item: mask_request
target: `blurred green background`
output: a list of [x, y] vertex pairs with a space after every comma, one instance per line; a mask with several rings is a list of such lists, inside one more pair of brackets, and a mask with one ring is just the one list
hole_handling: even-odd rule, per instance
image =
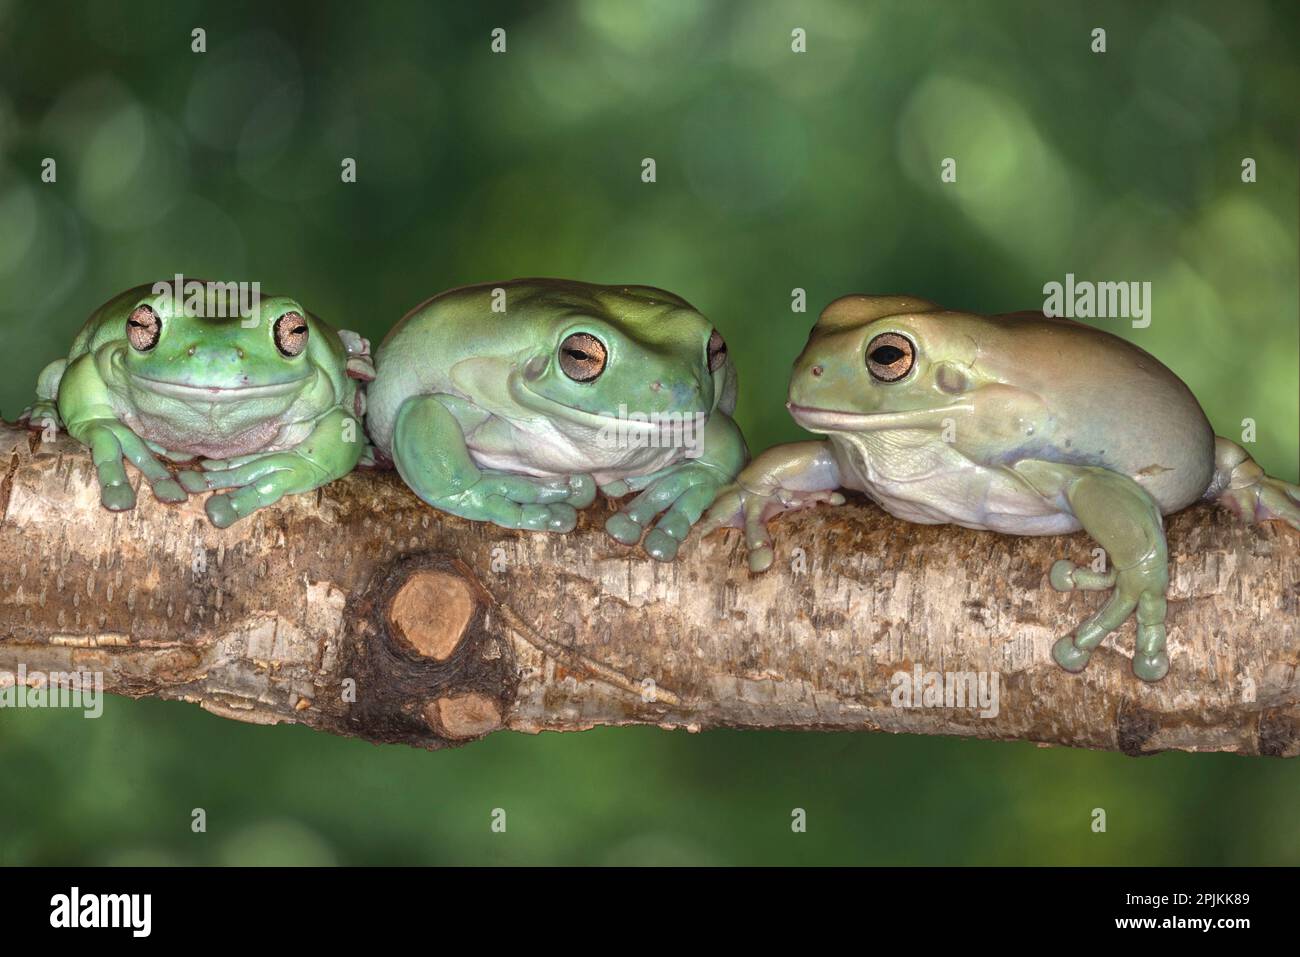
[[[1098, 321], [1160, 357], [1192, 386], [1219, 432], [1239, 438], [1243, 418], [1258, 423], [1252, 453], [1271, 473], [1296, 481], [1300, 347], [1297, 138], [1300, 91], [1300, 7], [1293, 3], [792, 2], [352, 3], [0, 3], [0, 325], [6, 342], [0, 411], [11, 420], [30, 399], [37, 370], [63, 353], [89, 310], [125, 287], [174, 275], [249, 280], [298, 297], [326, 319], [377, 339], [414, 303], [453, 285], [539, 274], [664, 286], [690, 299], [723, 329], [742, 377], [738, 419], [755, 449], [801, 435], [783, 412], [786, 374], [818, 309], [844, 292], [907, 292], [978, 312], [1040, 307], [1044, 283], [1065, 278], [1151, 281], [1153, 324]], [[534, 737], [506, 734], [442, 754], [223, 721], [185, 704], [111, 699], [97, 722], [70, 713], [0, 713], [0, 861], [7, 863], [1019, 863], [1300, 864], [1300, 762], [1175, 753], [1147, 758], [924, 737], [626, 729]], [[793, 288], [808, 290], [808, 314], [791, 314]], [[358, 183], [340, 182], [342, 158], [357, 159]], [[208, 832], [190, 833], [192, 808], [207, 809]], [[808, 833], [791, 833], [793, 807], [808, 810]], [[1107, 29], [1107, 53], [1090, 52], [1092, 28]], [[1258, 183], [1241, 183], [1242, 158], [1257, 160]], [[944, 157], [957, 159], [957, 183], [939, 182]], [[507, 53], [489, 51], [492, 28], [507, 30]], [[1089, 830], [1094, 807], [1107, 809], [1108, 832]], [[57, 160], [57, 183], [39, 181], [44, 157]], [[507, 810], [507, 833], [490, 832], [492, 809]], [[791, 29], [807, 30], [807, 53], [791, 52]], [[190, 52], [193, 28], [207, 30], [207, 53]], [[642, 158], [657, 160], [657, 183], [641, 182]]]

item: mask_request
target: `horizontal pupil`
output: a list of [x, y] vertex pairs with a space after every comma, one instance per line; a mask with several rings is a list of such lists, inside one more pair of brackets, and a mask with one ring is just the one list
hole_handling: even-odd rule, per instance
[[902, 358], [904, 354], [902, 350], [892, 346], [883, 346], [872, 352], [872, 359], [877, 363], [883, 365], [890, 365]]

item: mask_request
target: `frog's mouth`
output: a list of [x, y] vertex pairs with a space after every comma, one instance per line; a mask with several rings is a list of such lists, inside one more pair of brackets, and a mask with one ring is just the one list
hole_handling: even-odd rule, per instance
[[862, 413], [823, 409], [787, 402], [787, 409], [798, 424], [812, 432], [855, 432], [903, 429], [938, 428], [943, 426], [945, 419], [957, 414], [972, 412], [973, 406], [969, 403], [957, 403], [939, 408], [880, 413]]
[[594, 430], [619, 429], [625, 434], [639, 434], [650, 436], [662, 432], [673, 424], [672, 416], [676, 416], [678, 420], [698, 414], [695, 410], [676, 413], [661, 413], [657, 416], [635, 416], [590, 412], [572, 407], [546, 397], [528, 388], [517, 375], [512, 374], [509, 379], [510, 394], [520, 405], [553, 418], [562, 419], [576, 425]]
[[297, 391], [308, 377], [301, 377], [281, 383], [235, 387], [199, 386], [151, 378], [132, 373], [131, 378], [138, 388], [154, 394], [190, 401], [209, 402], [243, 401], [251, 399], [283, 396]]

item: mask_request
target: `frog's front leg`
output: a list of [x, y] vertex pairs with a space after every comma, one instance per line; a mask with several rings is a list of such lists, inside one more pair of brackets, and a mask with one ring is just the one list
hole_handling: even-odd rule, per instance
[[721, 527], [738, 527], [744, 530], [750, 571], [757, 573], [767, 570], [774, 560], [774, 551], [766, 523], [783, 512], [811, 507], [820, 503], [840, 505], [846, 500], [836, 489], [842, 485], [838, 464], [829, 443], [821, 441], [806, 441], [775, 446], [764, 451], [737, 476], [735, 482], [721, 491], [701, 526], [701, 536]]
[[576, 509], [594, 502], [596, 487], [591, 476], [577, 475], [545, 480], [501, 472], [480, 470], [468, 452], [463, 429], [449, 407], [461, 401], [452, 396], [422, 395], [406, 399], [395, 418], [392, 451], [393, 462], [405, 483], [423, 500], [438, 509], [472, 520], [487, 521], [504, 527], [568, 533], [576, 526]]
[[1086, 666], [1094, 649], [1136, 609], [1137, 639], [1131, 670], [1144, 681], [1158, 681], [1169, 672], [1165, 624], [1168, 577], [1167, 548], [1159, 505], [1139, 484], [1127, 476], [1101, 468], [1072, 466], [1040, 461], [1027, 461], [1016, 464], [1015, 471], [1049, 500], [1062, 498], [1084, 529], [1105, 549], [1112, 569], [1100, 574], [1062, 560], [1055, 563], [1050, 574], [1051, 585], [1060, 590], [1113, 590], [1102, 608], [1083, 622], [1071, 635], [1059, 639], [1053, 649], [1053, 659], [1068, 671], [1079, 672]]
[[714, 411], [706, 424], [701, 437], [701, 454], [655, 473], [605, 487], [606, 494], [620, 495], [629, 491], [644, 490], [608, 519], [605, 527], [608, 534], [623, 545], [636, 545], [656, 515], [663, 514], [645, 536], [643, 547], [647, 554], [660, 561], [671, 561], [693, 526], [745, 463], [748, 453], [739, 429], [725, 413]]
[[75, 438], [90, 448], [100, 487], [102, 506], [113, 511], [125, 511], [134, 508], [137, 498], [125, 470], [124, 459], [129, 460], [143, 475], [150, 484], [157, 499], [166, 503], [185, 502], [187, 494], [168, 469], [158, 461], [145, 443], [128, 428], [114, 418], [96, 418], [67, 423], [67, 431]]
[[47, 402], [57, 393], [57, 410], [68, 434], [90, 448], [100, 487], [102, 506], [114, 511], [130, 510], [136, 505], [136, 494], [128, 479], [123, 460], [129, 460], [151, 485], [158, 500], [169, 503], [184, 502], [187, 497], [185, 490], [172, 476], [171, 472], [156, 458], [145, 442], [117, 418], [107, 390], [98, 374], [92, 353], [62, 366], [54, 362], [42, 373], [37, 395]]
[[205, 505], [205, 511], [214, 526], [225, 528], [261, 507], [271, 505], [285, 495], [308, 492], [348, 473], [354, 468], [364, 446], [360, 424], [348, 412], [336, 407], [318, 419], [312, 431], [302, 443], [289, 450], [226, 461], [211, 460], [204, 463], [204, 472], [188, 471], [180, 473], [181, 480], [190, 491], [209, 489], [236, 489], [232, 492], [210, 496]]

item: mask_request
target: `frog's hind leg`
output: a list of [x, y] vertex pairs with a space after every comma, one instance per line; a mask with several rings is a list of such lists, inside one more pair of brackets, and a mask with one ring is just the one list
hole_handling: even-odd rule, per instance
[[587, 476], [562, 477], [549, 480], [497, 472], [480, 470], [469, 454], [461, 426], [444, 401], [457, 402], [452, 396], [421, 395], [408, 398], [397, 412], [391, 454], [402, 480], [423, 500], [438, 509], [472, 520], [488, 521], [504, 527], [559, 532], [571, 531], [577, 523], [576, 507], [588, 504], [594, 499], [595, 483]]
[[1060, 560], [1051, 568], [1050, 583], [1059, 590], [1113, 590], [1102, 608], [1079, 625], [1071, 635], [1059, 639], [1053, 649], [1053, 659], [1068, 671], [1081, 672], [1102, 640], [1136, 611], [1137, 639], [1132, 668], [1136, 676], [1147, 681], [1158, 681], [1169, 672], [1165, 623], [1168, 576], [1167, 548], [1159, 505], [1141, 486], [1127, 476], [1101, 468], [1069, 466], [1043, 462], [1024, 462], [1015, 469], [1046, 497], [1063, 496], [1071, 512], [1090, 535], [1106, 550], [1111, 568], [1102, 574]]
[[1267, 475], [1239, 445], [1221, 437], [1216, 437], [1214, 477], [1205, 497], [1222, 505], [1246, 521], [1257, 523], [1270, 520], [1280, 520], [1300, 530], [1300, 487]]
[[58, 432], [62, 425], [57, 406], [58, 387], [67, 366], [67, 359], [60, 359], [48, 364], [39, 375], [36, 389], [37, 397], [35, 402], [20, 414], [19, 421], [26, 424], [32, 430], [45, 432], [52, 436]]

